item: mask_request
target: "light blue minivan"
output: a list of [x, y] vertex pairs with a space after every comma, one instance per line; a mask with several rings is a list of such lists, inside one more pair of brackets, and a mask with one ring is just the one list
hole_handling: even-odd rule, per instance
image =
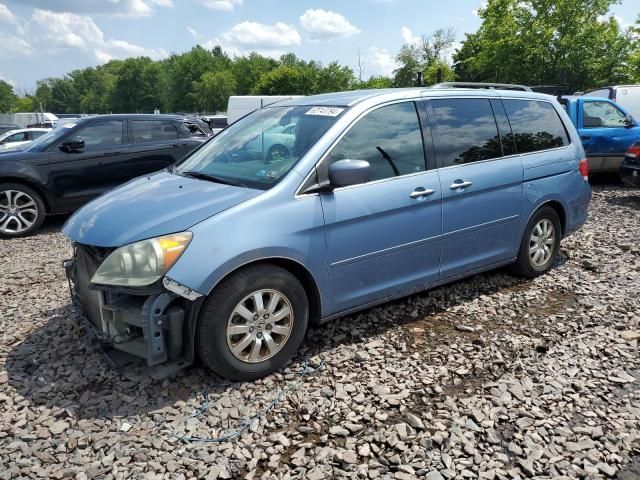
[[197, 356], [219, 375], [236, 380], [255, 379], [285, 365], [301, 344], [308, 326], [510, 263], [515, 273], [532, 278], [551, 269], [562, 239], [585, 223], [591, 194], [584, 151], [574, 126], [554, 97], [529, 92], [423, 88], [355, 91], [299, 98], [263, 108], [238, 121], [171, 168], [132, 181], [86, 205], [68, 220], [62, 231], [74, 242], [74, 258], [65, 263], [74, 303], [99, 339], [121, 359], [122, 351], [168, 373], [191, 364]]

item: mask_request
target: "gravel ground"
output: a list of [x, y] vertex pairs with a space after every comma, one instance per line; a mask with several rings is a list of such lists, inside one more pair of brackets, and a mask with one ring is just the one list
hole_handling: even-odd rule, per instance
[[[53, 220], [44, 232], [32, 238], [0, 242], [0, 416], [0, 478], [306, 478], [484, 479], [553, 478], [640, 478], [640, 359], [637, 352], [640, 335], [640, 192], [609, 185], [595, 186], [589, 224], [565, 241], [553, 272], [533, 281], [522, 281], [499, 271], [475, 277], [346, 318], [311, 331], [298, 358], [284, 371], [256, 382], [229, 384], [194, 366], [170, 380], [133, 382], [112, 371], [86, 339], [79, 335], [60, 263], [69, 255], [70, 246], [58, 231], [61, 220]], [[205, 440], [239, 432], [237, 439], [218, 443]]]

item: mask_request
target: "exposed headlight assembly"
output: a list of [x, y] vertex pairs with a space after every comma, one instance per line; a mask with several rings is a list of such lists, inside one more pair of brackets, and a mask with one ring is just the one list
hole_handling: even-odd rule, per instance
[[144, 240], [120, 247], [110, 254], [100, 266], [91, 281], [95, 284], [129, 287], [141, 287], [150, 285], [159, 280], [175, 263], [189, 244], [192, 238], [192, 232], [182, 232], [174, 234]]

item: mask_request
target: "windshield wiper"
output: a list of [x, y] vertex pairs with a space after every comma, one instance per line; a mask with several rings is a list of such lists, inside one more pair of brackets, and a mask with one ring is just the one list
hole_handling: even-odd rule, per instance
[[194, 178], [206, 180], [222, 184], [244, 187], [247, 188], [247, 185], [241, 182], [224, 177], [220, 177], [202, 172], [194, 171], [188, 171], [184, 172], [180, 172], [181, 175]]

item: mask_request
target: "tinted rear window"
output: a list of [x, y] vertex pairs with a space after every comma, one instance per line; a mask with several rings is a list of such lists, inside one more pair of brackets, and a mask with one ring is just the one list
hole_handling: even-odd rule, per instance
[[148, 120], [132, 120], [131, 125], [134, 143], [143, 143], [169, 140], [178, 138], [178, 132], [173, 123], [168, 121]]
[[566, 130], [556, 110], [549, 102], [529, 100], [520, 100], [504, 99], [503, 103], [509, 119], [514, 136], [518, 153], [525, 153], [560, 147], [570, 143]]
[[495, 158], [502, 157], [501, 144], [496, 123], [489, 99], [434, 99], [432, 102], [437, 129], [438, 156], [442, 167], [479, 161]]

